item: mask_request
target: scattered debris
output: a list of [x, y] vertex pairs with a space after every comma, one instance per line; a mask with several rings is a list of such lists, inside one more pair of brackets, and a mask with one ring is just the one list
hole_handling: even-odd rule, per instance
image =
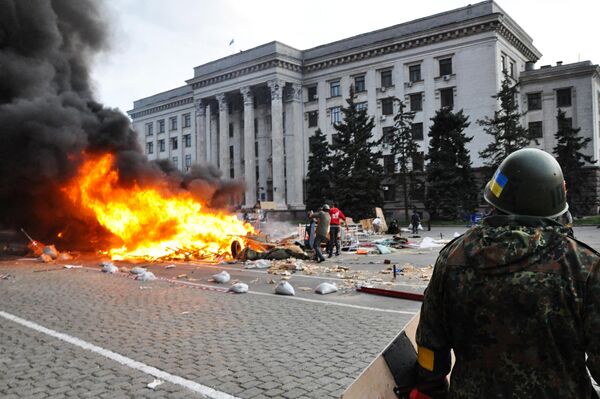
[[157, 279], [155, 275], [152, 272], [148, 271], [143, 272], [145, 273], [137, 274], [135, 279], [137, 280], [144, 281], [153, 281]]
[[67, 269], [79, 269], [83, 267], [80, 265], [64, 265], [64, 268]]
[[383, 263], [386, 264], [391, 264], [391, 260], [389, 259], [385, 259]]
[[119, 271], [119, 269], [111, 262], [101, 262], [102, 272], [107, 273], [115, 273]]
[[147, 270], [147, 269], [141, 267], [137, 267], [137, 266], [133, 268], [129, 271], [129, 273], [137, 275], [140, 275], [148, 271]]
[[124, 273], [130, 273], [130, 269], [128, 267], [124, 266], [123, 265], [120, 269], [121, 272]]
[[10, 274], [0, 274], [0, 279], [4, 280], [8, 280], [14, 278], [14, 276]]
[[152, 289], [152, 286], [149, 286], [143, 285], [138, 288], [140, 289]]
[[392, 252], [391, 248], [384, 245], [378, 244], [376, 244], [376, 247], [380, 254], [388, 254], [392, 253]]
[[154, 379], [154, 381], [148, 384], [147, 383], [147, 387], [154, 390], [160, 385], [164, 383], [165, 382], [159, 379]]
[[288, 295], [293, 296], [295, 295], [295, 291], [293, 287], [289, 282], [285, 281], [281, 281], [277, 286], [275, 290], [275, 293], [281, 295]]
[[61, 252], [58, 257], [58, 260], [62, 261], [71, 260], [75, 258], [70, 254], [67, 252]]
[[448, 240], [437, 240], [433, 239], [430, 237], [424, 237], [419, 246], [420, 249], [437, 248], [442, 247], [447, 244]]
[[182, 312], [181, 311], [181, 315], [185, 315], [190, 313], [192, 312], [186, 311]]
[[166, 266], [165, 265], [165, 269], [171, 269], [176, 267], [176, 265], [174, 264], [170, 264]]
[[299, 287], [300, 290], [305, 291], [312, 291], [312, 288], [310, 287]]
[[228, 291], [230, 291], [236, 293], [247, 293], [249, 288], [247, 284], [243, 283], [238, 283], [231, 286]]
[[323, 282], [316, 287], [315, 292], [319, 294], [324, 295], [336, 292], [338, 291], [338, 289], [336, 285], [331, 283]]
[[174, 278], [179, 279], [188, 279], [188, 275], [186, 274], [181, 274], [179, 275], [178, 275]]
[[43, 253], [38, 258], [41, 262], [48, 263], [49, 263], [53, 261], [52, 257], [50, 255]]
[[230, 276], [228, 272], [224, 270], [219, 273], [212, 276], [213, 280], [217, 283], [222, 284], [229, 282], [230, 278]]
[[248, 260], [244, 263], [244, 267], [247, 269], [265, 269], [270, 268], [272, 264], [271, 260], [262, 259], [258, 259], [258, 260], [251, 261], [253, 260]]

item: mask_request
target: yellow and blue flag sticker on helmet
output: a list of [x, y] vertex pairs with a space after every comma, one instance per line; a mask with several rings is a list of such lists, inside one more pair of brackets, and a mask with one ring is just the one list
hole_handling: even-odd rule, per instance
[[497, 197], [499, 198], [502, 192], [508, 181], [508, 178], [499, 171], [497, 171], [493, 178], [491, 182], [490, 189], [493, 194]]

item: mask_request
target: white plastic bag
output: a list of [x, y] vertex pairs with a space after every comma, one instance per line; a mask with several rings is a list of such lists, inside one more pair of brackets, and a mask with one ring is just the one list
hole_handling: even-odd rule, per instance
[[270, 268], [272, 264], [271, 260], [261, 259], [253, 261], [249, 260], [245, 262], [245, 268], [248, 269], [263, 269]]
[[424, 230], [421, 224], [422, 223], [419, 223], [418, 228], [418, 230]]
[[136, 276], [136, 280], [145, 281], [153, 281], [157, 279], [155, 275], [151, 272], [150, 271], [146, 271], [143, 273], [139, 274]]
[[117, 267], [111, 262], [101, 262], [102, 272], [109, 273], [115, 273], [119, 271]]
[[284, 295], [288, 295], [295, 296], [295, 291], [293, 287], [289, 282], [285, 281], [281, 281], [276, 287], [275, 289], [275, 293], [277, 294]]
[[228, 272], [227, 271], [223, 271], [219, 273], [212, 276], [213, 280], [217, 283], [222, 284], [229, 282], [230, 278], [230, 276]]
[[147, 270], [144, 268], [136, 266], [137, 267], [132, 268], [130, 271], [131, 274], [139, 275], [145, 273]]
[[247, 293], [249, 288], [247, 284], [243, 283], [236, 283], [230, 287], [228, 291], [230, 291], [236, 293]]
[[338, 289], [336, 285], [331, 283], [323, 282], [316, 287], [315, 292], [319, 294], [324, 295], [336, 292], [338, 291]]

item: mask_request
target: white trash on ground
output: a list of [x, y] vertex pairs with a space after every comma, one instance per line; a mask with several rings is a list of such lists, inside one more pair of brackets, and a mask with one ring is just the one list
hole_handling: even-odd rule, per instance
[[63, 268], [68, 269], [79, 269], [83, 267], [80, 265], [73, 265], [67, 264], [63, 266], [65, 267]]
[[236, 293], [247, 293], [249, 288], [247, 284], [243, 283], [236, 283], [230, 287], [228, 291], [230, 291]]
[[292, 285], [287, 281], [282, 281], [276, 286], [275, 291], [276, 294], [285, 295], [289, 295], [293, 296], [295, 295], [295, 291]]
[[223, 270], [223, 271], [219, 273], [212, 276], [212, 277], [216, 283], [223, 284], [229, 282], [230, 278], [230, 274], [227, 271]]
[[137, 266], [135, 267], [133, 267], [129, 272], [132, 274], [139, 275], [145, 273], [147, 270], [144, 268]]
[[165, 382], [159, 379], [155, 379], [154, 381], [148, 384], [147, 383], [147, 387], [154, 390], [160, 385], [164, 383]]
[[380, 244], [376, 244], [376, 246], [378, 250], [381, 254], [388, 254], [392, 253], [392, 251], [390, 247], [383, 245]]
[[338, 289], [336, 285], [331, 283], [323, 282], [316, 287], [315, 292], [319, 294], [324, 295], [336, 292], [338, 291]]
[[141, 281], [153, 281], [157, 279], [157, 278], [153, 273], [149, 271], [145, 271], [144, 273], [138, 274], [137, 275], [135, 279]]
[[265, 269], [270, 268], [272, 264], [271, 260], [264, 259], [261, 259], [253, 261], [249, 260], [244, 263], [246, 269]]
[[456, 238], [460, 236], [462, 234], [457, 233], [459, 232], [454, 232], [453, 237]]
[[111, 262], [101, 262], [102, 272], [107, 273], [115, 273], [119, 271], [119, 269]]
[[419, 246], [420, 249], [437, 248], [443, 247], [447, 242], [448, 241], [444, 241], [444, 243], [441, 243], [441, 242], [430, 237], [424, 237]]

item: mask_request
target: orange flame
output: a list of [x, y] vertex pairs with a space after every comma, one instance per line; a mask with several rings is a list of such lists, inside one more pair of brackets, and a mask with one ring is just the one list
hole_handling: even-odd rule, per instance
[[91, 211], [100, 224], [115, 235], [121, 238], [123, 245], [118, 248], [112, 248], [109, 252], [113, 259], [137, 258], [150, 259], [188, 259], [192, 258], [213, 260], [229, 255], [230, 245], [236, 236], [244, 236], [254, 230], [251, 226], [238, 220], [235, 216], [207, 209], [187, 192], [172, 193], [164, 188], [141, 188], [136, 184], [127, 188], [120, 187], [118, 173], [113, 166], [114, 158], [110, 153], [95, 158], [89, 157], [80, 168], [76, 177], [64, 190], [73, 203]]

